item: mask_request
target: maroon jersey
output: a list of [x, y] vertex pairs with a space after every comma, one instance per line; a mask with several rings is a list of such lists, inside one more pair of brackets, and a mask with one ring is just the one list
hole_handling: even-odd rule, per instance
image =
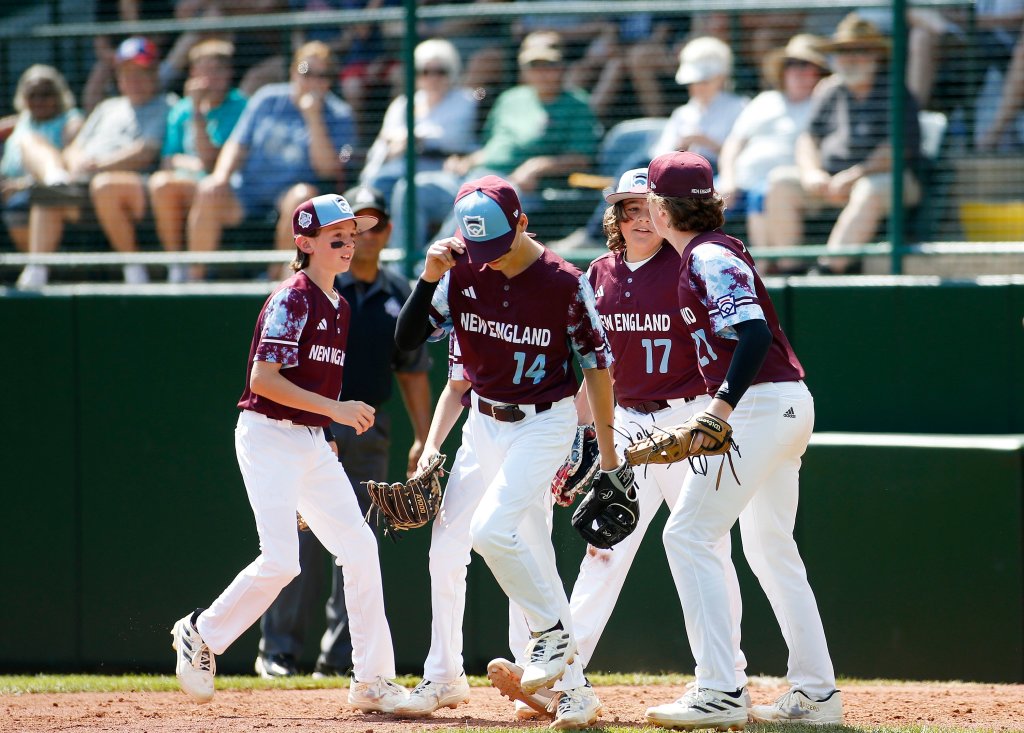
[[457, 258], [455, 266], [441, 279], [431, 304], [430, 316], [434, 325], [456, 335], [464, 364], [464, 374], [480, 397], [496, 402], [514, 404], [533, 404], [557, 401], [575, 394], [579, 385], [570, 361], [574, 353], [582, 368], [607, 368], [611, 362], [611, 354], [594, 305], [592, 288], [578, 269], [545, 248], [540, 258], [511, 280], [501, 273], [479, 265], [474, 266], [464, 257]]
[[336, 400], [340, 394], [350, 318], [350, 306], [340, 295], [337, 308], [328, 297], [305, 273], [300, 271], [286, 280], [269, 296], [260, 313], [251, 344], [244, 391], [237, 407], [261, 413], [273, 419], [286, 420], [303, 425], [326, 427], [332, 422], [327, 416], [286, 406], [252, 392], [249, 386], [253, 362], [260, 361], [282, 364], [280, 374], [299, 387]]
[[796, 381], [804, 378], [804, 371], [780, 325], [774, 306], [748, 252], [741, 241], [727, 235], [721, 229], [699, 234], [683, 250], [678, 289], [680, 310], [693, 338], [699, 368], [711, 394], [724, 382], [737, 343], [733, 326], [737, 323], [755, 319], [765, 320], [773, 337], [765, 362], [752, 383]]
[[680, 259], [676, 251], [666, 244], [635, 272], [624, 263], [623, 253], [608, 253], [593, 261], [587, 274], [595, 293], [596, 305], [615, 360], [615, 393], [617, 403], [626, 407], [653, 400], [697, 397], [706, 393], [705, 382], [697, 367], [691, 335], [681, 315], [677, 293]]

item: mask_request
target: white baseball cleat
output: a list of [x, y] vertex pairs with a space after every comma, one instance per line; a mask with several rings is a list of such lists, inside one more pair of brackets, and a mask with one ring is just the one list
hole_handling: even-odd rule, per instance
[[541, 689], [532, 694], [527, 694], [522, 690], [520, 681], [523, 674], [523, 668], [510, 661], [502, 658], [491, 660], [487, 667], [487, 676], [494, 687], [504, 696], [515, 701], [515, 709], [516, 719], [525, 720], [544, 716], [553, 718], [554, 712], [553, 700], [558, 695], [549, 689]]
[[186, 616], [175, 623], [171, 632], [173, 638], [172, 647], [176, 652], [176, 675], [182, 690], [199, 703], [208, 703], [215, 693], [214, 677], [216, 673], [215, 657], [195, 627], [194, 621], [202, 610], [198, 608], [195, 613]]
[[351, 677], [348, 699], [348, 703], [365, 713], [374, 712], [391, 713], [395, 712], [396, 707], [408, 700], [408, 691], [402, 686], [391, 680], [379, 676], [369, 682], [360, 682]]
[[602, 706], [589, 682], [584, 685], [561, 693], [558, 700], [555, 721], [548, 727], [560, 730], [588, 728], [593, 726], [602, 712]]
[[841, 691], [835, 690], [820, 700], [813, 699], [801, 690], [794, 688], [780, 696], [773, 705], [755, 705], [750, 710], [750, 722], [767, 723], [792, 723], [818, 725], [841, 725], [843, 716]]
[[519, 684], [524, 692], [531, 694], [542, 688], [549, 688], [563, 676], [568, 665], [574, 660], [576, 649], [575, 641], [568, 632], [562, 629], [555, 629], [530, 639], [525, 651], [524, 658], [528, 661]]
[[748, 719], [748, 710], [742, 691], [736, 695], [709, 689], [694, 689], [673, 703], [648, 708], [646, 715], [648, 722], [661, 727], [685, 730], [712, 728], [720, 731], [743, 730]]
[[464, 674], [453, 682], [439, 683], [424, 679], [412, 690], [407, 699], [396, 706], [394, 712], [397, 716], [408, 717], [424, 717], [429, 716], [435, 711], [443, 707], [456, 709], [459, 705], [470, 702], [470, 688]]

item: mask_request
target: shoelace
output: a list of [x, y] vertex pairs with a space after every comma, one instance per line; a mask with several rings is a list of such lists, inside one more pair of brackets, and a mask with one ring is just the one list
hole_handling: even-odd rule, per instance
[[413, 689], [412, 694], [423, 693], [428, 692], [428, 688], [432, 685], [431, 681], [424, 679]]
[[215, 663], [214, 658], [207, 644], [204, 641], [195, 652], [192, 657], [192, 664], [193, 668], [213, 674], [215, 671]]
[[530, 663], [545, 662], [548, 655], [547, 649], [548, 643], [551, 640], [547, 634], [536, 639], [530, 655]]

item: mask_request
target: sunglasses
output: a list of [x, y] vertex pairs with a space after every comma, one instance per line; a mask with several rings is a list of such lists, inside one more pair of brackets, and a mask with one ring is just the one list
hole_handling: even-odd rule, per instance
[[425, 68], [417, 69], [417, 75], [422, 76], [427, 76], [448, 77], [448, 72], [445, 68], [431, 67], [427, 67]]
[[535, 60], [525, 63], [523, 68], [534, 69], [550, 69], [561, 66], [561, 62], [546, 60]]
[[797, 69], [820, 68], [815, 64], [809, 61], [794, 59], [789, 59], [784, 62], [783, 66], [786, 70], [790, 68]]

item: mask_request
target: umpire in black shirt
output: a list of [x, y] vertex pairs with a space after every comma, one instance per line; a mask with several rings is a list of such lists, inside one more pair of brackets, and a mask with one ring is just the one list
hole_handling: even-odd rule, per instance
[[[401, 307], [411, 293], [406, 278], [380, 265], [379, 256], [393, 232], [387, 203], [380, 191], [359, 185], [343, 194], [355, 213], [370, 213], [379, 219], [377, 226], [356, 236], [356, 247], [350, 270], [336, 277], [335, 287], [351, 306], [352, 313], [341, 400], [360, 400], [377, 408], [374, 425], [360, 436], [350, 427], [337, 424], [331, 425], [337, 449], [364, 513], [371, 505], [363, 481], [387, 478], [391, 428], [388, 410], [379, 408], [391, 397], [393, 372], [413, 427], [415, 439], [408, 456], [408, 472], [412, 472], [420, 456], [431, 420], [432, 402], [428, 379], [429, 359], [425, 347], [409, 352], [397, 350], [394, 340], [395, 326]], [[282, 592], [264, 615], [256, 670], [263, 678], [296, 675], [297, 665], [314, 605], [318, 605], [324, 574], [323, 548], [311, 532], [299, 532], [301, 573]], [[346, 675], [351, 667], [351, 644], [340, 566], [333, 565], [333, 588], [326, 609], [327, 625], [314, 675]]]

